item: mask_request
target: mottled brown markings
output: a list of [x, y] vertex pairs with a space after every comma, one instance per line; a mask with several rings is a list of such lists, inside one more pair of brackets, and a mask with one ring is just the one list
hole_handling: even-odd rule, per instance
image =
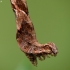
[[16, 4], [19, 8], [19, 9], [23, 10], [28, 16], [28, 9], [25, 5], [22, 0], [16, 0]]
[[[16, 32], [21, 34], [19, 35], [22, 35], [23, 38], [21, 38], [27, 40], [25, 39], [29, 40], [32, 40], [33, 38], [33, 36], [31, 34], [33, 29], [32, 28], [27, 22], [23, 20], [21, 24], [22, 28], [21, 26], [20, 30], [17, 30], [20, 32]], [[19, 37], [20, 37], [21, 36], [19, 36]]]
[[28, 8], [26, 2], [26, 0], [11, 0], [11, 2], [12, 8], [16, 16], [16, 20], [17, 30], [16, 37], [18, 44], [20, 48], [26, 55], [32, 63], [33, 64], [36, 66], [37, 64], [37, 58], [39, 58], [39, 60], [43, 60], [47, 57], [46, 56], [48, 57], [48, 55], [56, 56], [57, 52], [57, 49], [54, 43], [50, 42], [51, 43], [41, 44], [37, 41], [35, 31], [32, 23], [29, 16], [28, 12]]

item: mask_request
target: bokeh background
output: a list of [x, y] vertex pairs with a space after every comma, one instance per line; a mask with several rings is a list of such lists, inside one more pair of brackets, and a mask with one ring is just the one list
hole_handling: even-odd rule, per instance
[[70, 70], [70, 0], [27, 0], [27, 2], [29, 9], [30, 17], [33, 23], [36, 33], [37, 38], [40, 43], [53, 42], [55, 43], [58, 49], [58, 53], [59, 52], [56, 57], [46, 58], [47, 59], [43, 61], [39, 61], [38, 59], [38, 65], [37, 67], [33, 66], [29, 60], [25, 55], [19, 48], [17, 44], [15, 35], [16, 33], [16, 28], [15, 17], [13, 12], [11, 8], [10, 1], [11, 0], [0, 0], [0, 70]]

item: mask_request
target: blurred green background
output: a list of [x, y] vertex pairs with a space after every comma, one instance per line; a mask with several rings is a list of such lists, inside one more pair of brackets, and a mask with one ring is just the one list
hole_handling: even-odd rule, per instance
[[27, 0], [27, 2], [29, 9], [30, 17], [33, 23], [36, 33], [37, 38], [40, 43], [53, 42], [55, 43], [58, 49], [58, 53], [59, 52], [56, 57], [46, 58], [47, 59], [43, 61], [39, 61], [38, 59], [38, 67], [33, 66], [29, 60], [25, 55], [19, 48], [17, 44], [15, 35], [16, 33], [16, 28], [15, 17], [13, 12], [11, 8], [10, 1], [11, 0], [2, 0], [2, 2], [0, 2], [0, 70], [70, 70], [70, 0]]

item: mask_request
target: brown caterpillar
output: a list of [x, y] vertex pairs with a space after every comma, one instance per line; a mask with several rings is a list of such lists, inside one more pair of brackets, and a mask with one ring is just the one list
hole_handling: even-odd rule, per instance
[[38, 57], [40, 61], [41, 60], [45, 59], [46, 56], [50, 55], [55, 56], [57, 53], [57, 49], [54, 43], [50, 42], [45, 44], [41, 44], [37, 41], [35, 31], [31, 20], [30, 19], [28, 9], [26, 2], [26, 0], [11, 0], [11, 2], [12, 8], [15, 14], [16, 18], [17, 31], [16, 36], [17, 41], [20, 48], [26, 55], [32, 63], [33, 64], [36, 66], [37, 64], [37, 59]]

